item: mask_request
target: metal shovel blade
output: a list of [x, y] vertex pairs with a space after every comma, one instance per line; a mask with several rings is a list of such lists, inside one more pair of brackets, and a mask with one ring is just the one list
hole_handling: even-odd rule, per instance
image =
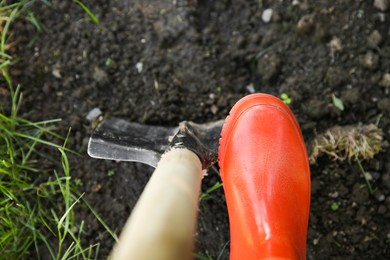
[[[182, 141], [183, 132], [186, 136], [189, 128], [191, 135], [191, 141], [194, 137], [197, 143], [202, 145], [201, 155], [196, 151], [199, 156], [208, 156], [207, 160], [212, 163], [216, 162], [217, 158], [219, 137], [224, 121], [222, 120], [216, 122], [205, 124], [196, 124], [192, 122], [183, 122], [177, 127], [169, 127], [145, 125], [115, 118], [111, 118], [101, 123], [94, 131], [89, 141], [88, 148], [88, 154], [92, 157], [96, 158], [123, 161], [140, 162], [155, 167], [160, 160], [162, 154], [170, 148], [176, 146], [170, 142], [179, 138]], [[186, 142], [183, 146], [186, 147]]]

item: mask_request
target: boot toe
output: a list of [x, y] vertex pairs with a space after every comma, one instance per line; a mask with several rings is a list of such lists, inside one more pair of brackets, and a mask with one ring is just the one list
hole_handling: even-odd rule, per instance
[[229, 214], [231, 234], [231, 259], [259, 259], [263, 257], [286, 257], [292, 259], [305, 259], [306, 239], [310, 197], [310, 174], [306, 150], [298, 124], [290, 109], [280, 99], [264, 94], [255, 94], [247, 97], [238, 102], [233, 108], [223, 128], [219, 152], [219, 160]]

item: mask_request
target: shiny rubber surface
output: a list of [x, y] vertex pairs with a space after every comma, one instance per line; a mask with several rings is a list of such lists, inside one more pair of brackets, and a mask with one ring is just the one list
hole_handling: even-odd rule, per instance
[[272, 96], [264, 94], [254, 94], [241, 99], [232, 109], [223, 128], [220, 141], [219, 160], [229, 216], [231, 238], [230, 247], [230, 260], [243, 260], [275, 258], [286, 259], [306, 259], [306, 240], [310, 200], [310, 174], [307, 153], [299, 126], [291, 110], [280, 100]]

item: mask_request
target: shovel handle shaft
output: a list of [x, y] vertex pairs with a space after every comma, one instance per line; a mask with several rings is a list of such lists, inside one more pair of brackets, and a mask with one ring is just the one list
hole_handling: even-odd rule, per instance
[[174, 149], [163, 155], [131, 214], [120, 236], [118, 244], [114, 248], [111, 259], [118, 260], [132, 259], [143, 260], [159, 259], [164, 260], [189, 259], [192, 247], [197, 214], [199, 193], [202, 175], [202, 166], [198, 157], [192, 152], [186, 149]]

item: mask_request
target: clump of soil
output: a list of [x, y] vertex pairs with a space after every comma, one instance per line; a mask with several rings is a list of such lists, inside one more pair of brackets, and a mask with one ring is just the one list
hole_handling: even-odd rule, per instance
[[[23, 110], [29, 113], [31, 119], [63, 118], [60, 128], [65, 132], [71, 127], [70, 147], [84, 156], [71, 158], [72, 175], [81, 180], [88, 200], [110, 227], [119, 232], [153, 171], [147, 166], [134, 163], [121, 163], [91, 159], [86, 154], [86, 145], [93, 125], [85, 118], [92, 109], [99, 108], [105, 117], [114, 116], [137, 122], [172, 126], [185, 119], [200, 123], [224, 118], [232, 106], [239, 98], [252, 92], [266, 92], [277, 96], [286, 92], [291, 99], [291, 107], [298, 119], [308, 144], [316, 133], [337, 125], [375, 124], [383, 131], [384, 141], [389, 140], [390, 119], [389, 76], [390, 60], [389, 9], [375, 5], [370, 1], [341, 0], [337, 1], [230, 1], [180, 0], [174, 1], [86, 0], [82, 1], [99, 19], [103, 29], [88, 21], [86, 13], [72, 1], [53, 0], [48, 4], [38, 2], [32, 7], [35, 15], [46, 28], [40, 35], [29, 22], [21, 22], [12, 28], [19, 41], [19, 49], [14, 53], [20, 60], [11, 73], [16, 81], [21, 83], [25, 99]], [[377, 192], [369, 194], [357, 165], [333, 161], [323, 156], [311, 167], [312, 185], [312, 198], [307, 247], [307, 259], [386, 259], [389, 254], [390, 224], [390, 152], [388, 147], [363, 166]], [[223, 191], [219, 189], [200, 208], [195, 250], [199, 255], [228, 260], [229, 248], [223, 249], [229, 240], [229, 224]], [[86, 208], [80, 211], [77, 217], [86, 221], [87, 244], [101, 242], [101, 258], [107, 256], [114, 241]], [[221, 180], [217, 174], [212, 172], [203, 180], [202, 189], [205, 190]], [[344, 102], [345, 110], [341, 111], [332, 105], [333, 94]]]

